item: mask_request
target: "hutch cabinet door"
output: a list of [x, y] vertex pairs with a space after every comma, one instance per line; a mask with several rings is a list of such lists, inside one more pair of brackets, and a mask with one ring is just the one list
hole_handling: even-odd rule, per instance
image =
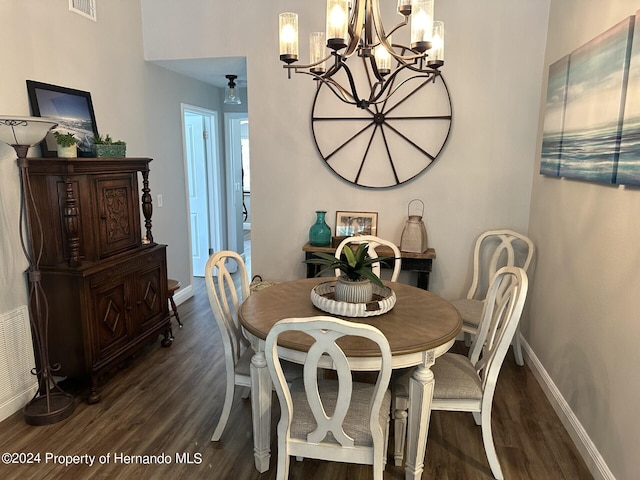
[[126, 346], [133, 337], [130, 321], [131, 315], [131, 307], [127, 300], [126, 283], [125, 278], [115, 282], [106, 282], [96, 285], [91, 289], [92, 303], [95, 309], [95, 315], [93, 324], [90, 328], [94, 331], [93, 342], [97, 350], [92, 356], [93, 365], [102, 362], [122, 348]]
[[125, 175], [112, 175], [96, 178], [96, 190], [99, 220], [99, 256], [104, 258], [117, 252], [137, 247], [141, 240], [141, 230], [139, 218], [139, 209], [137, 179], [136, 172]]
[[160, 323], [165, 321], [168, 308], [167, 303], [167, 286], [164, 262], [158, 259], [133, 275], [134, 289], [138, 311], [136, 316], [139, 322], [141, 333], [155, 327]]

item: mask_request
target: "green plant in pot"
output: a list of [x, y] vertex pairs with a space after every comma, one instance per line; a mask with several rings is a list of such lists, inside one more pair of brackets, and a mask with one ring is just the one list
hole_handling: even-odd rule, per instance
[[373, 294], [373, 284], [383, 287], [382, 281], [371, 269], [372, 264], [392, 259], [394, 257], [383, 257], [373, 258], [368, 255], [368, 243], [360, 243], [355, 251], [350, 246], [344, 247], [342, 258], [337, 258], [333, 255], [321, 252], [313, 253], [318, 258], [311, 258], [304, 261], [305, 263], [325, 266], [315, 276], [319, 276], [328, 271], [333, 271], [337, 268], [341, 273], [337, 280], [335, 288], [335, 300], [356, 303], [365, 303], [371, 301]]
[[114, 141], [108, 133], [105, 137], [98, 133], [94, 136], [93, 149], [95, 157], [102, 158], [106, 157], [115, 158], [123, 158], [126, 154], [126, 142], [120, 140]]
[[77, 151], [76, 140], [73, 133], [62, 133], [57, 131], [52, 133], [56, 139], [57, 149], [57, 153], [58, 157], [68, 158], [77, 157]]

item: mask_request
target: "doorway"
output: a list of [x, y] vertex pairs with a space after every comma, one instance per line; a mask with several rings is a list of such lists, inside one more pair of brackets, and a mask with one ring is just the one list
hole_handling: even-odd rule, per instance
[[182, 104], [183, 137], [189, 214], [189, 233], [191, 249], [192, 276], [203, 276], [206, 262], [212, 252], [223, 249], [224, 217], [222, 213], [222, 199], [219, 193], [223, 184], [218, 154], [217, 127], [218, 123], [217, 112]]

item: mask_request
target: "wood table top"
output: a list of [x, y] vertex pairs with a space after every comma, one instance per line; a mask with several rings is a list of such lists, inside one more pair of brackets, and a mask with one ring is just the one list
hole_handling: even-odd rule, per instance
[[[392, 355], [402, 355], [422, 352], [436, 348], [454, 339], [461, 329], [462, 323], [459, 313], [448, 301], [428, 291], [402, 283], [383, 282], [396, 293], [396, 305], [388, 312], [381, 315], [362, 318], [339, 317], [349, 321], [369, 324], [379, 329], [388, 339]], [[312, 305], [310, 294], [313, 286], [332, 279], [325, 277], [298, 280], [280, 283], [251, 294], [240, 307], [238, 314], [242, 326], [251, 334], [264, 340], [272, 326], [278, 321], [285, 318], [331, 315]], [[338, 342], [348, 356], [359, 357], [379, 356], [379, 350], [367, 340], [345, 337]], [[312, 338], [304, 334], [288, 332], [288, 336], [282, 335], [278, 342], [281, 346], [301, 351], [307, 351]]]

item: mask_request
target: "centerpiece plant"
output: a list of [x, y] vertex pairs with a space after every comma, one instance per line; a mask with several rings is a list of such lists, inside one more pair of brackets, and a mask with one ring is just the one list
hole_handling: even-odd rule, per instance
[[[335, 300], [356, 303], [364, 303], [370, 301], [373, 295], [372, 283], [382, 288], [384, 286], [381, 280], [372, 270], [372, 264], [392, 259], [394, 257], [379, 257], [373, 258], [368, 255], [368, 243], [360, 243], [355, 251], [347, 245], [343, 250], [343, 255], [339, 258], [325, 252], [314, 252], [315, 258], [306, 259], [305, 263], [325, 266], [315, 276], [319, 276], [326, 272], [333, 271], [338, 268], [341, 273], [336, 283], [335, 292]], [[353, 289], [357, 293], [350, 293]]]

